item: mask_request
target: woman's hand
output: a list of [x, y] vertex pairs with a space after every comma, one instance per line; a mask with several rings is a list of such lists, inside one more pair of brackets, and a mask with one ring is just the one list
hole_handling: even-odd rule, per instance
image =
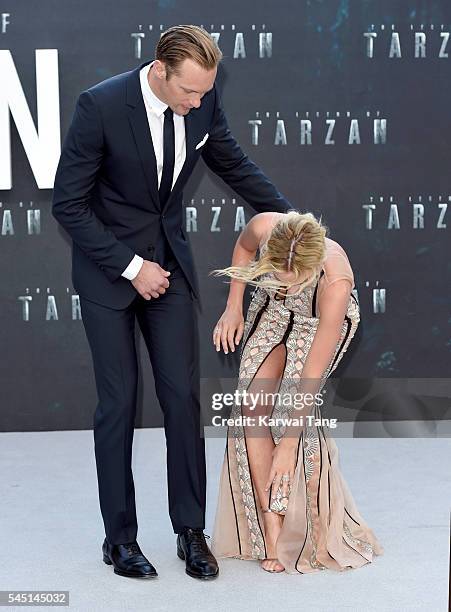
[[[294, 444], [290, 442], [285, 442], [282, 440], [274, 449], [272, 453], [273, 459], [268, 479], [265, 486], [265, 491], [268, 491], [273, 484], [273, 491], [272, 496], [275, 497], [279, 486], [282, 486], [283, 496], [289, 496], [289, 485], [293, 482], [295, 469], [298, 444]], [[289, 479], [282, 477], [288, 475]]]
[[216, 347], [216, 351], [220, 351], [221, 345], [226, 355], [229, 349], [233, 352], [235, 351], [235, 345], [238, 345], [242, 337], [244, 329], [244, 321], [242, 309], [241, 307], [228, 305], [220, 318], [213, 331], [213, 343]]

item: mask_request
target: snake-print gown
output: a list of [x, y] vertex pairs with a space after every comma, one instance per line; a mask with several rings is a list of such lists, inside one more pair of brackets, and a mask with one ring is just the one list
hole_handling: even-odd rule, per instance
[[[306, 573], [325, 569], [340, 570], [359, 567], [373, 560], [373, 555], [383, 555], [383, 548], [358, 511], [354, 500], [340, 471], [337, 445], [325, 427], [305, 424], [298, 441], [296, 469], [289, 496], [281, 532], [277, 542], [277, 557], [288, 573]], [[348, 307], [335, 353], [321, 379], [319, 390], [337, 366], [349, 346], [360, 320], [358, 296], [354, 285], [352, 271], [346, 256], [337, 243], [328, 240], [328, 258], [317, 284], [306, 288], [298, 295], [288, 295], [281, 300], [274, 289], [259, 287], [254, 291], [246, 317], [242, 343], [239, 376], [237, 388], [241, 392], [249, 387], [263, 361], [276, 346], [283, 344], [286, 349], [286, 361], [278, 395], [283, 397], [299, 379], [320, 319], [317, 312], [317, 295], [319, 282], [348, 278], [353, 286]], [[218, 502], [212, 540], [212, 551], [218, 558], [225, 557], [253, 560], [267, 559], [263, 516], [256, 490], [253, 483], [248, 459], [245, 428], [236, 424], [228, 428], [225, 452], [220, 481]], [[275, 402], [271, 416], [276, 418], [294, 416], [288, 407]], [[279, 444], [284, 432], [283, 426], [273, 425], [270, 430], [275, 444]], [[234, 405], [230, 417], [236, 419], [243, 413], [240, 405]], [[321, 418], [319, 407], [315, 406], [315, 417]], [[339, 264], [334, 273], [334, 261]]]

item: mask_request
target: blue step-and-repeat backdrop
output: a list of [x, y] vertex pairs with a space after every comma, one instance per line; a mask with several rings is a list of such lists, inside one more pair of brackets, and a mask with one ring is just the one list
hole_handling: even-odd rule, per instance
[[[216, 38], [224, 56], [217, 76], [231, 130], [240, 144], [298, 210], [321, 215], [333, 238], [345, 247], [354, 270], [363, 315], [359, 334], [343, 361], [342, 375], [359, 378], [443, 378], [449, 376], [451, 280], [448, 205], [451, 199], [451, 6], [444, 0], [327, 0], [235, 1], [180, 1], [39, 0], [5, 0], [0, 9], [0, 197], [1, 245], [0, 272], [1, 403], [0, 430], [90, 429], [97, 399], [90, 353], [81, 320], [78, 298], [71, 284], [70, 240], [51, 215], [52, 186], [61, 148], [79, 93], [95, 83], [150, 60], [161, 32], [175, 24], [191, 23], [201, 25]], [[217, 354], [211, 342], [211, 330], [224, 308], [228, 287], [223, 280], [208, 275], [212, 269], [229, 265], [236, 237], [254, 211], [200, 162], [184, 193], [185, 226], [195, 256], [202, 295], [199, 330], [201, 338], [201, 374], [204, 379], [236, 376], [239, 354]], [[162, 425], [144, 342], [138, 337], [141, 371], [137, 426]]]

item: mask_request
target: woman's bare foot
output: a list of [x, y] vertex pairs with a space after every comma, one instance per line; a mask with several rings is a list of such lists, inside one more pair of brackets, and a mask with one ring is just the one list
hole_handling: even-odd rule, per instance
[[282, 572], [286, 568], [278, 561], [277, 557], [276, 546], [277, 540], [281, 530], [284, 516], [274, 512], [263, 511], [263, 515], [265, 524], [265, 538], [267, 558], [261, 561], [261, 565], [264, 570], [271, 572]]

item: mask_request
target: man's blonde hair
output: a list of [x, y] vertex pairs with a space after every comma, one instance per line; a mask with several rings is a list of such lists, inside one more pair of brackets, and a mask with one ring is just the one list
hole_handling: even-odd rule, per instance
[[[275, 224], [257, 259], [244, 266], [232, 266], [222, 269], [214, 270], [210, 273], [216, 276], [227, 276], [258, 287], [279, 288], [288, 288], [299, 283], [299, 279], [307, 273], [307, 278], [300, 285], [297, 291], [291, 295], [298, 294], [305, 288], [317, 280], [326, 257], [326, 245], [325, 238], [329, 230], [311, 212], [301, 213], [295, 210], [290, 210]], [[291, 282], [264, 278], [269, 273], [284, 273], [293, 272], [296, 278]]]
[[186, 59], [191, 59], [206, 70], [212, 70], [217, 66], [222, 58], [222, 53], [212, 36], [204, 29], [195, 25], [178, 25], [170, 28], [163, 33], [155, 49], [155, 57], [166, 65], [167, 81], [173, 75], [179, 75], [178, 69], [181, 63]]

